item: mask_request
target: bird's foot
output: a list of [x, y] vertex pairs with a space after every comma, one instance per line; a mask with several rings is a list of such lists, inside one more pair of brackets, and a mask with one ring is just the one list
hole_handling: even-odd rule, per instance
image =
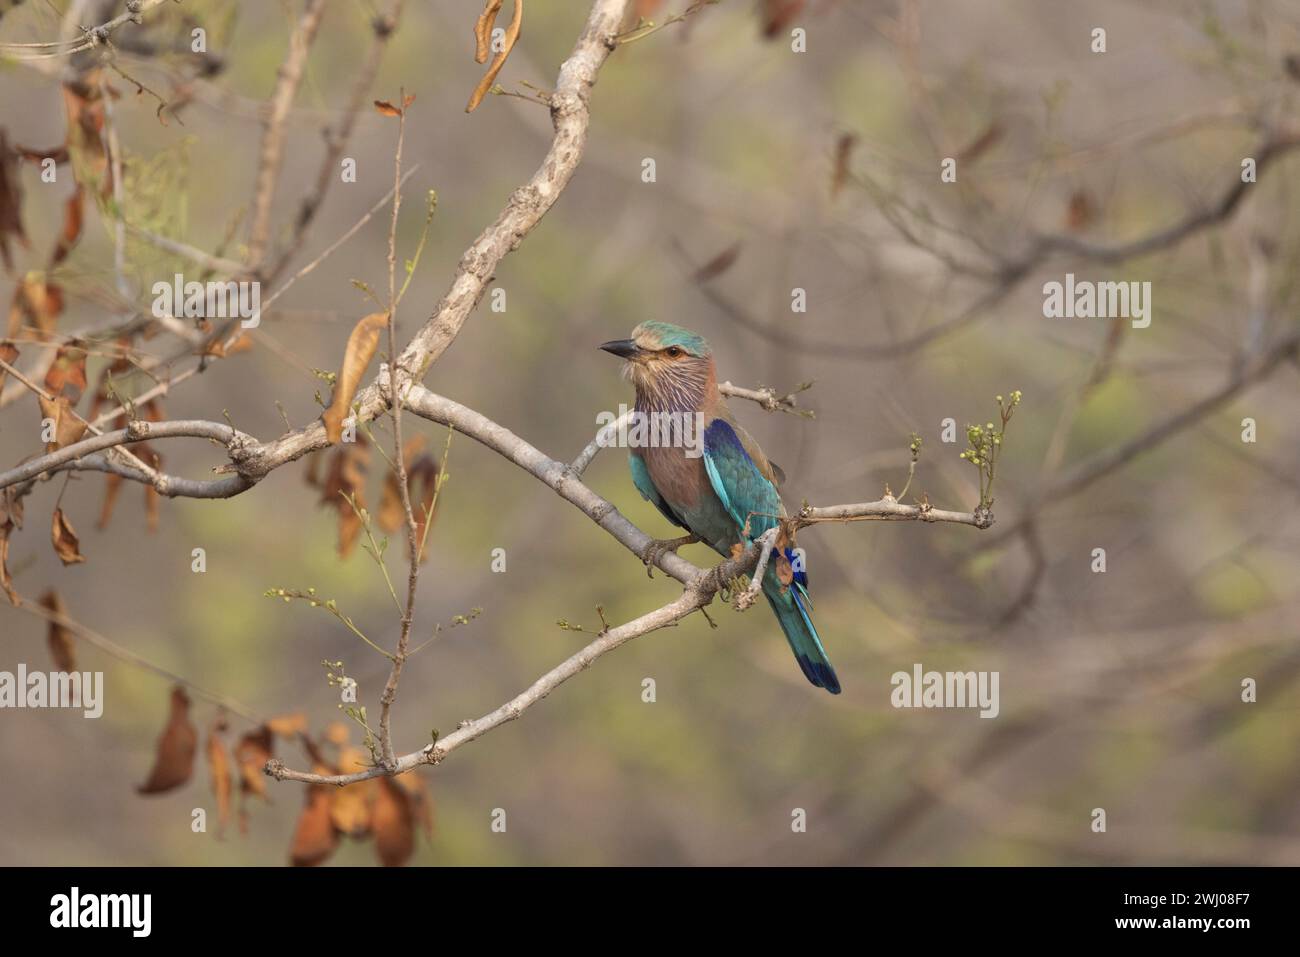
[[716, 595], [730, 601], [724, 594], [730, 583], [722, 577], [722, 565], [714, 565], [699, 579], [699, 589], [711, 595]]
[[682, 546], [700, 542], [700, 538], [692, 534], [674, 539], [654, 540], [649, 543], [643, 551], [641, 556], [644, 563], [647, 567], [647, 576], [653, 579], [653, 571], [654, 567], [663, 555], [669, 552], [675, 553]]

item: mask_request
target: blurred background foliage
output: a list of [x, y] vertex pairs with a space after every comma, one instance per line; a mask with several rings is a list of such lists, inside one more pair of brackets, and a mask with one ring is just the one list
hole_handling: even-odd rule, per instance
[[[1228, 221], [1151, 255], [1108, 266], [1063, 256], [1038, 266], [1002, 300], [923, 349], [867, 360], [852, 350], [904, 340], [963, 311], [991, 282], [950, 268], [935, 248], [1014, 258], [1040, 233], [1068, 231], [1101, 244], [1142, 236], [1209, 204], [1232, 185], [1257, 136], [1248, 119], [1295, 120], [1298, 86], [1283, 64], [1300, 50], [1300, 12], [1289, 2], [817, 2], [799, 14], [809, 52], [760, 36], [759, 4], [729, 0], [617, 51], [599, 77], [587, 158], [557, 206], [495, 274], [508, 309], [480, 308], [425, 382], [567, 461], [592, 438], [598, 412], [631, 400], [614, 362], [594, 347], [651, 317], [681, 323], [711, 339], [723, 379], [786, 391], [810, 379], [815, 421], [733, 406], [787, 476], [786, 505], [868, 501], [906, 481], [910, 432], [926, 440], [914, 485], [939, 508], [972, 509], [976, 475], [939, 436], [941, 420], [985, 422], [996, 394], [1024, 390], [1000, 465], [994, 513], [1007, 526], [1058, 466], [1067, 467], [1124, 441], [1218, 387], [1249, 338], [1251, 307], [1267, 304], [1269, 338], [1296, 327], [1297, 158], [1279, 159]], [[1042, 573], [1019, 537], [989, 549], [969, 526], [875, 523], [804, 531], [818, 625], [846, 690], [834, 698], [806, 685], [770, 617], [715, 607], [716, 631], [697, 615], [605, 657], [525, 715], [426, 770], [438, 824], [414, 864], [1300, 862], [1300, 749], [1298, 376], [1293, 364], [1041, 517]], [[391, 598], [363, 552], [338, 559], [334, 512], [319, 508], [300, 461], [229, 502], [164, 501], [158, 533], [147, 535], [140, 492], [127, 488], [109, 529], [95, 531], [104, 477], [82, 472], [62, 495], [88, 561], [61, 569], [43, 531], [63, 479], [37, 487], [9, 559], [23, 595], [59, 588], [71, 615], [159, 664], [266, 714], [304, 711], [315, 730], [340, 717], [320, 660], [342, 660], [375, 715], [387, 663], [322, 612], [261, 597], [267, 588], [318, 589], [388, 647], [396, 641]], [[600, 620], [624, 621], [678, 593], [534, 479], [464, 437], [454, 438], [418, 605], [416, 641], [478, 606], [477, 620], [445, 631], [407, 665], [396, 709], [396, 746], [405, 752], [497, 706], [590, 639]], [[168, 708], [166, 682], [82, 647], [81, 667], [106, 671], [107, 704], [99, 722], [55, 710], [0, 714], [0, 861], [9, 864], [276, 864], [285, 861], [302, 789], [273, 782], [244, 835], [191, 834], [190, 809], [213, 806], [201, 754], [190, 786], [153, 799], [137, 796]], [[483, 69], [472, 61], [472, 3], [409, 3], [372, 92], [379, 99], [412, 92], [400, 249], [415, 249], [428, 188], [440, 197], [428, 245], [398, 321], [403, 340], [432, 312], [465, 248], [539, 163], [551, 131], [544, 107], [493, 95], [471, 116], [462, 108]], [[215, 250], [252, 194], [260, 130], [256, 105], [270, 94], [298, 4], [188, 0], [142, 28], [143, 37], [173, 37], [189, 18], [208, 25], [225, 68], [165, 127], [150, 100], [118, 77], [116, 114], [137, 204], [161, 233]], [[278, 342], [218, 363], [165, 398], [165, 417], [221, 419], [265, 439], [317, 416], [315, 369], [336, 369], [351, 325], [371, 309], [350, 280], [385, 281], [385, 213], [276, 305], [255, 335]], [[273, 221], [286, 233], [323, 152], [319, 131], [343, 106], [368, 42], [372, 2], [330, 4], [295, 110]], [[1110, 323], [1043, 319], [1041, 286], [1066, 274], [1154, 284], [1151, 328], [1121, 331], [1107, 379], [1083, 395]], [[349, 147], [359, 181], [335, 185], [297, 264], [308, 262], [390, 189], [396, 123], [366, 112]], [[917, 662], [929, 669], [1001, 671], [1001, 715], [891, 709], [889, 676]], [[586, 15], [586, 3], [528, 2], [523, 35], [498, 82], [549, 88]], [[37, 69], [0, 61], [0, 124], [22, 144], [60, 143], [65, 125], [57, 83]], [[58, 274], [70, 297], [60, 329], [90, 328], [107, 318], [93, 290], [113, 286], [110, 231], [92, 214], [82, 243]], [[671, 532], [632, 487], [621, 452], [601, 454], [586, 480], [652, 536]], [[26, 168], [23, 217], [34, 251], [53, 245], [66, 186], [46, 187]], [[0, 669], [45, 662], [44, 623], [2, 606]], [[28, 398], [0, 412], [0, 465], [38, 451], [35, 404]], [[0, 22], [8, 42], [57, 37], [59, 2], [29, 3]], [[200, 478], [221, 458], [199, 441], [168, 442], [167, 471]], [[133, 241], [129, 277], [142, 290], [176, 270], [174, 257]], [[177, 58], [159, 58], [127, 70], [164, 95]], [[737, 262], [704, 288], [691, 272], [737, 242]], [[953, 186], [938, 183], [939, 160], [974, 146]], [[345, 840], [334, 863], [371, 863], [370, 847]], [[1259, 703], [1240, 704], [1241, 678], [1259, 679]], [[1091, 28], [1107, 28], [1108, 53], [1089, 52]], [[807, 289], [808, 313], [790, 313], [791, 288]], [[1258, 420], [1259, 442], [1240, 442], [1242, 417]], [[1109, 834], [1089, 832], [1095, 807], [1107, 809]], [[807, 809], [808, 833], [791, 833], [791, 809]], [[192, 548], [207, 550], [207, 573], [190, 573]], [[1107, 548], [1107, 573], [1090, 572], [1093, 548]], [[507, 833], [489, 831], [493, 808], [507, 810]], [[641, 182], [643, 158], [656, 159], [657, 182]], [[642, 703], [645, 677], [657, 681], [657, 703]], [[494, 548], [506, 549], [506, 572], [491, 572]], [[439, 429], [408, 419], [438, 449]], [[200, 731], [213, 708], [194, 703]]]

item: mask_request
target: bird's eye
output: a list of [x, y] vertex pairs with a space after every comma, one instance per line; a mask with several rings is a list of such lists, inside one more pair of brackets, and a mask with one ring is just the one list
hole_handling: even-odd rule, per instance
[[671, 346], [666, 351], [666, 355], [671, 358], [674, 359], [680, 358], [683, 354], [683, 350], [676, 346]]

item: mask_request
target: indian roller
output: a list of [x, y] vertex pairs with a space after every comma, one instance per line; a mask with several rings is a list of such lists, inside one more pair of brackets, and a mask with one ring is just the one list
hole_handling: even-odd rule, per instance
[[[670, 522], [691, 533], [683, 538], [652, 543], [644, 559], [651, 566], [659, 554], [699, 540], [725, 557], [731, 557], [733, 546], [751, 544], [787, 514], [777, 489], [785, 477], [779, 468], [769, 461], [752, 437], [736, 422], [718, 388], [716, 369], [710, 346], [704, 338], [678, 326], [660, 321], [646, 321], [634, 328], [630, 338], [606, 342], [598, 348], [625, 359], [624, 373], [635, 384], [635, 410], [648, 422], [665, 423], [656, 439], [630, 448], [629, 465], [636, 489]], [[784, 551], [794, 573], [790, 585], [783, 585], [773, 562], [769, 562], [761, 586], [804, 674], [813, 685], [837, 695], [842, 689], [811, 619], [806, 573], [789, 548]]]

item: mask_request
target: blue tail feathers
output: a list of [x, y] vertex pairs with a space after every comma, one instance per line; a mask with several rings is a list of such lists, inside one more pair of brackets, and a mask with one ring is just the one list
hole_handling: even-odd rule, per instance
[[803, 673], [814, 686], [823, 688], [833, 694], [840, 694], [841, 688], [838, 679], [807, 611], [810, 604], [802, 581], [802, 573], [797, 573], [795, 581], [787, 588], [783, 589], [773, 570], [769, 568], [764, 577], [763, 590], [788, 640], [795, 657]]

